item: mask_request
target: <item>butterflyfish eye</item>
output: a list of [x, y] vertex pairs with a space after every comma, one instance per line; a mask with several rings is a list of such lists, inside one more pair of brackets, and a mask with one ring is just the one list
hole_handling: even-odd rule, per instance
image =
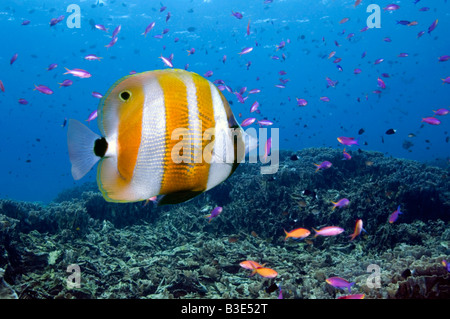
[[108, 144], [105, 138], [103, 137], [98, 139], [97, 139], [94, 144], [94, 152], [96, 156], [103, 157], [105, 154], [107, 150], [108, 146]]
[[129, 91], [123, 91], [119, 94], [119, 98], [123, 101], [125, 102], [126, 101], [131, 97], [131, 92]]

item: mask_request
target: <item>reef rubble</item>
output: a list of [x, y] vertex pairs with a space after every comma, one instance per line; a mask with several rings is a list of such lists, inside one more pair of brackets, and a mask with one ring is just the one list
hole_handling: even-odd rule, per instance
[[[277, 298], [280, 283], [284, 299], [332, 299], [349, 293], [326, 284], [325, 278], [337, 275], [355, 283], [351, 293], [363, 293], [367, 299], [433, 298], [450, 299], [450, 274], [441, 263], [450, 258], [450, 170], [408, 160], [386, 157], [382, 153], [356, 150], [351, 152], [352, 160], [342, 160], [342, 151], [330, 148], [311, 148], [298, 151], [281, 151], [278, 173], [271, 175], [260, 175], [261, 164], [243, 163], [226, 182], [188, 202], [171, 206], [156, 207], [151, 203], [114, 204], [105, 201], [93, 183], [65, 190], [49, 205], [0, 199], [0, 298], [48, 299], [71, 298], [81, 299], [124, 298], [170, 299], [175, 298]], [[243, 260], [254, 260], [276, 270], [277, 278], [263, 278], [238, 265]], [[345, 228], [345, 233], [332, 237], [314, 237], [314, 230], [330, 224]], [[284, 231], [299, 227], [311, 229], [311, 236], [300, 241], [285, 240]], [[357, 219], [363, 219], [365, 231], [351, 242], [349, 236], [353, 231]], [[204, 217], [216, 206], [223, 206], [222, 214], [210, 222]], [[72, 264], [79, 267], [79, 286], [70, 285], [74, 273], [68, 269]], [[331, 202], [347, 197], [351, 205], [334, 209]], [[388, 218], [400, 204], [402, 213], [395, 223], [389, 223]], [[332, 162], [332, 168], [317, 171], [314, 165], [325, 160]]]

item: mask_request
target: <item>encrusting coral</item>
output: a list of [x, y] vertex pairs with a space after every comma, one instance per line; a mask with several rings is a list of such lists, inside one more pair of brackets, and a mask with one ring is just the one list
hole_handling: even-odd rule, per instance
[[[295, 152], [281, 152], [279, 171], [273, 175], [260, 175], [261, 164], [242, 164], [231, 178], [215, 188], [188, 202], [179, 205], [156, 207], [151, 203], [114, 204], [106, 202], [92, 184], [65, 191], [50, 205], [0, 200], [0, 267], [4, 269], [3, 284], [20, 298], [277, 298], [277, 285], [282, 284], [283, 298], [335, 298], [347, 293], [325, 283], [326, 277], [337, 276], [356, 282], [351, 293], [364, 293], [367, 298], [449, 298], [449, 274], [441, 263], [450, 257], [450, 183], [448, 170], [411, 161], [385, 157], [379, 152], [351, 151], [352, 160], [342, 161], [342, 152], [329, 148], [313, 148]], [[276, 278], [264, 278], [238, 265], [243, 260], [254, 260], [279, 272]], [[314, 230], [331, 225], [345, 228], [345, 233], [332, 237], [314, 237]], [[284, 240], [286, 231], [300, 227], [310, 229], [311, 235], [302, 241]], [[79, 288], [69, 288], [65, 280], [72, 274], [66, 270], [69, 265], [79, 265], [81, 282]], [[357, 219], [362, 219], [365, 231], [350, 242], [349, 235], [353, 232]], [[224, 211], [210, 222], [205, 217], [215, 206], [222, 206]], [[400, 204], [402, 213], [395, 223], [388, 223], [388, 217]], [[351, 202], [348, 206], [334, 209], [331, 202], [346, 197]], [[332, 162], [332, 167], [316, 172], [315, 164], [326, 160]], [[380, 286], [373, 285], [376, 279]]]

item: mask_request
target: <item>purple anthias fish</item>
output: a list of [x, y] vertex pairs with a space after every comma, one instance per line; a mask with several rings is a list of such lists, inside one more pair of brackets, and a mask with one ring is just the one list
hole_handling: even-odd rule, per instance
[[204, 217], [209, 219], [209, 221], [210, 223], [212, 219], [215, 218], [220, 215], [223, 209], [223, 208], [219, 206], [217, 207], [216, 207], [212, 210], [210, 214], [209, 214]]
[[314, 238], [318, 236], [325, 236], [323, 237], [335, 236], [340, 234], [345, 231], [344, 230], [343, 228], [335, 226], [328, 226], [324, 227], [319, 230], [313, 229], [315, 232]]
[[104, 46], [108, 48], [109, 48], [113, 46], [118, 40], [118, 37], [113, 37], [110, 42], [106, 45]]
[[121, 30], [121, 25], [118, 25], [114, 30], [112, 34], [111, 38], [115, 38], [119, 33]]
[[76, 68], [71, 70], [67, 68], [64, 68], [68, 71], [67, 72], [63, 74], [70, 74], [77, 77], [82, 78], [90, 78], [92, 75], [88, 72], [87, 71], [82, 69], [78, 69]]
[[93, 91], [92, 94], [93, 97], [101, 99], [103, 96], [101, 93]]
[[297, 106], [305, 106], [307, 105], [307, 101], [305, 99], [297, 98], [296, 97], [297, 101]]
[[266, 162], [267, 160], [267, 158], [271, 151], [272, 138], [270, 137], [269, 137], [266, 142], [265, 144], [265, 148], [264, 148], [265, 150], [263, 158], [263, 162]]
[[400, 205], [399, 205], [396, 211], [393, 212], [389, 217], [389, 223], [394, 223], [397, 219], [400, 214], [404, 214], [400, 211]]
[[273, 125], [273, 122], [269, 120], [265, 119], [261, 120], [259, 120], [258, 123], [260, 126], [268, 126]]
[[332, 62], [335, 63], [340, 63], [338, 62], [342, 61], [342, 58], [334, 58], [336, 59]]
[[449, 76], [444, 79], [442, 79], [443, 83], [450, 84], [450, 76]]
[[18, 57], [18, 53], [15, 53], [11, 59], [10, 61], [10, 65], [11, 65], [16, 61]]
[[95, 119], [96, 117], [97, 119], [98, 112], [97, 114], [97, 110], [94, 110], [88, 117], [88, 118], [89, 119], [85, 120], [89, 122]]
[[255, 101], [252, 105], [250, 109], [250, 113], [257, 111], [259, 107], [259, 102], [257, 101]]
[[211, 77], [213, 75], [213, 71], [210, 70], [208, 71], [204, 74], [204, 77]]
[[165, 65], [171, 68], [173, 67], [173, 65], [171, 61], [169, 61], [171, 60], [162, 56], [160, 57]]
[[345, 147], [343, 151], [343, 156], [345, 156], [341, 159], [344, 160], [350, 160], [352, 158], [350, 154], [347, 152], [346, 153]]
[[72, 85], [73, 83], [73, 81], [68, 79], [65, 80], [61, 83], [57, 83], [60, 84], [60, 87], [67, 87]]
[[254, 94], [259, 93], [262, 91], [259, 89], [253, 89], [249, 91], [248, 94]]
[[332, 200], [333, 205], [334, 205], [332, 209], [333, 210], [337, 207], [344, 207], [348, 205], [349, 205], [349, 200], [346, 198], [342, 198], [344, 199], [341, 199], [337, 202], [333, 202]]
[[325, 97], [320, 97], [320, 100], [325, 102], [329, 102], [330, 100], [328, 97], [324, 96]]
[[400, 57], [408, 57], [408, 53], [401, 53], [397, 56]]
[[375, 60], [374, 64], [377, 65], [375, 64], [379, 64], [385, 60], [382, 58], [379, 59]]
[[47, 69], [47, 71], [49, 71], [55, 69], [58, 65], [56, 63], [52, 63], [52, 65], [51, 63]]
[[437, 125], [441, 124], [441, 121], [436, 118], [432, 117], [425, 117], [427, 118], [422, 118], [422, 122], [425, 122], [432, 125]]
[[25, 25], [23, 26], [30, 24], [31, 21], [29, 20], [26, 20], [22, 21], [21, 25]]
[[243, 17], [243, 15], [241, 13], [232, 11], [232, 15], [238, 19], [242, 19]]
[[343, 289], [348, 289], [348, 292], [351, 293], [351, 287], [356, 283], [354, 282], [349, 282], [346, 280], [342, 278], [338, 277], [331, 277], [327, 279], [326, 278], [326, 282], [332, 286], [336, 288]]
[[251, 52], [253, 49], [253, 47], [248, 47], [243, 49], [242, 48], [241, 52], [238, 53], [241, 57], [243, 54], [247, 54]]
[[315, 172], [319, 171], [317, 170], [327, 169], [331, 167], [332, 165], [332, 163], [328, 161], [323, 161], [323, 162], [319, 164], [315, 164], [314, 162], [314, 164], [317, 168]]
[[444, 62], [450, 60], [450, 56], [449, 55], [446, 55], [438, 57], [438, 61], [440, 62]]
[[398, 5], [394, 4], [390, 4], [388, 5], [383, 9], [386, 11], [394, 11], [399, 9], [401, 7]]
[[439, 108], [439, 109], [435, 111], [434, 110], [432, 111], [436, 114], [434, 115], [441, 115], [439, 116], [446, 115], [449, 113], [449, 110], [444, 108]]
[[277, 298], [278, 299], [283, 299], [282, 291], [281, 287], [281, 283], [279, 286], [279, 294]]
[[332, 80], [328, 77], [326, 77], [327, 84], [327, 88], [330, 87], [335, 87], [337, 85], [338, 81], [334, 81]]
[[18, 100], [19, 103], [23, 105], [27, 105], [28, 103], [29, 102], [25, 99], [21, 98]]
[[63, 20], [64, 20], [65, 16], [63, 15], [62, 15], [57, 18], [53, 18], [51, 19], [49, 24], [50, 24], [51, 27], [57, 24]]
[[89, 54], [85, 56], [84, 59], [90, 61], [96, 60], [100, 61], [102, 58], [97, 56], [93, 54]]
[[241, 123], [241, 127], [245, 127], [250, 125], [254, 123], [256, 120], [256, 118], [252, 117], [253, 118], [248, 118], [242, 121], [244, 122]]
[[428, 31], [428, 33], [431, 33], [436, 27], [438, 23], [438, 19], [437, 19], [429, 26]]
[[94, 25], [95, 28], [102, 31], [108, 32], [106, 28], [102, 25], [98, 24]]
[[49, 95], [53, 94], [53, 91], [49, 88], [47, 86], [41, 85], [36, 86], [35, 84], [35, 89], [33, 90], [36, 90], [44, 94]]
[[450, 273], [450, 262], [449, 264], [446, 260], [442, 260], [442, 262], [441, 262], [443, 266], [444, 266], [448, 273], [449, 271]]
[[385, 89], [386, 87], [385, 83], [382, 79], [378, 78], [377, 79], [377, 83], [380, 88]]
[[151, 31], [155, 25], [155, 22], [151, 22], [146, 28], [143, 34], [144, 36], [148, 35], [146, 34]]
[[240, 103], [245, 103], [245, 101], [247, 98], [246, 96], [245, 98], [238, 92], [234, 92], [235, 95]]
[[285, 47], [286, 43], [285, 41], [281, 41], [280, 44], [276, 45], [277, 51]]
[[354, 145], [359, 145], [358, 143], [358, 139], [351, 137], [350, 137], [341, 136], [336, 139], [341, 143], [341, 144], [349, 146]]

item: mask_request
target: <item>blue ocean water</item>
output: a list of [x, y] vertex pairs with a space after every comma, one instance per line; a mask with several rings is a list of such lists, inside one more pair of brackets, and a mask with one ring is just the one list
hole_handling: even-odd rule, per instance
[[[210, 81], [221, 79], [235, 91], [245, 87], [262, 91], [251, 95], [242, 105], [233, 93], [224, 92], [237, 118], [241, 120], [254, 115], [249, 110], [254, 101], [259, 101], [261, 113], [255, 117], [275, 121], [273, 126], [280, 129], [280, 148], [296, 150], [308, 147], [323, 147], [344, 148], [337, 140], [338, 135], [359, 138], [359, 145], [350, 148], [384, 152], [389, 156], [425, 161], [434, 161], [439, 158], [448, 165], [450, 115], [440, 117], [441, 125], [432, 125], [421, 122], [423, 117], [433, 116], [433, 110], [448, 108], [449, 86], [441, 81], [450, 75], [450, 61], [438, 63], [438, 57], [450, 54], [448, 37], [450, 5], [444, 0], [363, 1], [356, 8], [353, 1], [262, 0], [240, 1], [195, 0], [189, 1], [103, 1], [52, 1], [3, 1], [0, 5], [0, 32], [2, 43], [0, 54], [0, 78], [6, 91], [0, 93], [1, 118], [0, 169], [0, 198], [49, 202], [62, 190], [95, 179], [95, 169], [83, 181], [74, 182], [71, 175], [66, 142], [66, 127], [62, 126], [65, 119], [73, 118], [84, 121], [100, 102], [90, 94], [94, 91], [104, 94], [114, 82], [132, 71], [138, 72], [166, 68], [159, 56], [173, 56], [174, 68], [184, 68], [202, 75], [208, 71], [213, 71]], [[361, 32], [371, 12], [366, 12], [368, 4], [377, 4], [380, 8], [381, 27]], [[67, 9], [70, 4], [78, 5], [81, 13], [80, 26], [71, 29], [67, 23], [71, 14]], [[84, 80], [65, 73], [64, 67], [88, 70], [93, 76]], [[111, 48], [104, 47], [111, 41], [111, 32], [121, 24], [117, 43]], [[34, 90], [35, 85], [46, 85], [54, 91], [50, 96]], [[384, 11], [384, 7], [393, 2], [401, 7], [397, 11]], [[84, 58], [88, 53], [102, 57], [102, 61], [88, 61]], [[145, 38], [142, 34], [149, 23], [155, 21], [155, 26]], [[59, 83], [66, 79], [73, 80], [73, 86], [60, 88]], [[297, 106], [296, 98], [306, 99], [309, 103], [304, 107]], [[327, 87], [326, 77], [339, 82], [335, 87]], [[241, 56], [237, 54], [245, 47], [253, 47], [253, 51]], [[49, 21], [62, 15], [64, 19], [53, 27]], [[386, 89], [378, 88], [377, 78], [382, 78], [386, 84]], [[93, 24], [103, 24], [109, 33], [94, 28]], [[417, 21], [417, 25], [403, 25], [396, 21]], [[428, 28], [438, 18], [436, 29], [428, 33]], [[284, 88], [279, 88], [280, 78], [287, 80]], [[242, 20], [233, 16], [231, 12], [242, 13]], [[48, 65], [58, 63], [57, 68], [47, 71]], [[390, 128], [397, 130], [393, 135], [384, 134]], [[28, 105], [19, 104], [18, 99], [27, 99]], [[98, 131], [94, 120], [88, 127]], [[169, 30], [160, 38], [155, 38], [165, 29]], [[10, 60], [17, 53], [17, 60], [11, 65]], [[329, 97], [330, 102], [320, 101], [323, 96]], [[195, 53], [190, 55], [185, 51], [195, 48]], [[355, 67], [362, 70], [360, 74], [354, 74]], [[373, 63], [380, 58], [385, 60], [379, 64]], [[277, 50], [283, 40], [286, 46]], [[425, 31], [424, 36], [418, 37], [419, 31]], [[407, 53], [408, 57], [398, 57], [402, 53]], [[335, 57], [327, 58], [335, 50]], [[27, 25], [21, 25], [26, 20], [31, 22]], [[348, 22], [340, 23], [346, 17]]]

